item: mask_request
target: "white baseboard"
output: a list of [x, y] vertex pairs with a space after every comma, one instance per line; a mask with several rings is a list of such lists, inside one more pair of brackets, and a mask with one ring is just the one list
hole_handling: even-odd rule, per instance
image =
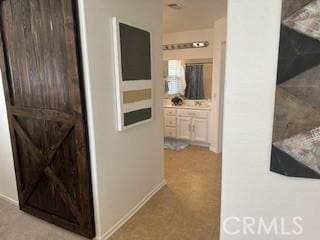
[[215, 153], [216, 153], [216, 148], [212, 146], [209, 147], [210, 151], [211, 151]]
[[106, 240], [108, 239], [120, 228], [134, 215], [154, 196], [160, 189], [166, 185], [166, 181], [164, 180], [157, 186], [140, 201], [134, 208], [121, 219], [109, 230], [104, 234], [102, 236], [94, 238], [97, 240]]
[[220, 151], [214, 146], [210, 145], [209, 150], [217, 154], [220, 154], [222, 152]]
[[190, 144], [194, 146], [207, 147], [209, 148], [211, 146], [207, 143], [197, 142], [191, 142]]
[[16, 206], [19, 206], [19, 202], [18, 201], [11, 198], [2, 194], [0, 194], [0, 199], [2, 199], [9, 203], [10, 203]]
[[[106, 240], [108, 239], [120, 228], [134, 215], [151, 199], [154, 195], [166, 185], [166, 181], [164, 180], [157, 186], [140, 201], [134, 208], [121, 219], [108, 231], [106, 233], [99, 237], [98, 235], [95, 239], [96, 240]], [[2, 199], [11, 204], [16, 205], [14, 206], [19, 206], [19, 202], [7, 196], [0, 194], [0, 199]]]

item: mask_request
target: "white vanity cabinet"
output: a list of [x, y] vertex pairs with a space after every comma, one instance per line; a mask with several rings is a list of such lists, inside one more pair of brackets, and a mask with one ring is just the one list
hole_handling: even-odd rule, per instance
[[209, 133], [209, 109], [203, 109], [201, 108], [197, 109], [197, 107], [191, 108], [185, 108], [178, 106], [180, 107], [165, 107], [164, 111], [165, 115], [165, 136], [175, 138], [181, 139], [188, 140], [195, 144], [208, 146], [209, 144], [208, 131]]

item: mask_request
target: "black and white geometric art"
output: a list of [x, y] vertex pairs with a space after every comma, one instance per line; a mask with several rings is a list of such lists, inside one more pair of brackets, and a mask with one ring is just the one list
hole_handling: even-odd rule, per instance
[[316, 178], [320, 180], [320, 5], [318, 0], [283, 0], [283, 10], [282, 17], [278, 68], [276, 101], [272, 150], [271, 165], [271, 171], [287, 176], [294, 177]]

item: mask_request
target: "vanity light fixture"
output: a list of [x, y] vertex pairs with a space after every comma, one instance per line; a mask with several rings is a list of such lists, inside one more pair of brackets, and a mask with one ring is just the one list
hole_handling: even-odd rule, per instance
[[178, 50], [182, 49], [197, 48], [201, 48], [208, 47], [210, 45], [208, 41], [203, 41], [201, 42], [184, 43], [175, 44], [171, 44], [163, 45], [163, 50]]

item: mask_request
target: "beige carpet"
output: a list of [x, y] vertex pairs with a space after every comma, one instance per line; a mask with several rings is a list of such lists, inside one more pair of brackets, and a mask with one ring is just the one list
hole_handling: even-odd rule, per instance
[[[111, 240], [218, 240], [219, 228], [221, 162], [219, 156], [209, 152], [207, 148], [193, 147], [189, 147], [181, 152], [165, 151], [165, 167], [166, 179], [168, 184], [145, 205], [133, 218], [111, 237]], [[4, 201], [0, 201], [0, 240], [45, 240], [84, 239], [80, 237], [18, 211], [15, 206], [12, 206]]]
[[16, 206], [8, 203], [0, 199], [0, 239], [3, 240], [84, 240], [84, 238], [78, 236], [72, 233], [33, 217], [18, 210]]

